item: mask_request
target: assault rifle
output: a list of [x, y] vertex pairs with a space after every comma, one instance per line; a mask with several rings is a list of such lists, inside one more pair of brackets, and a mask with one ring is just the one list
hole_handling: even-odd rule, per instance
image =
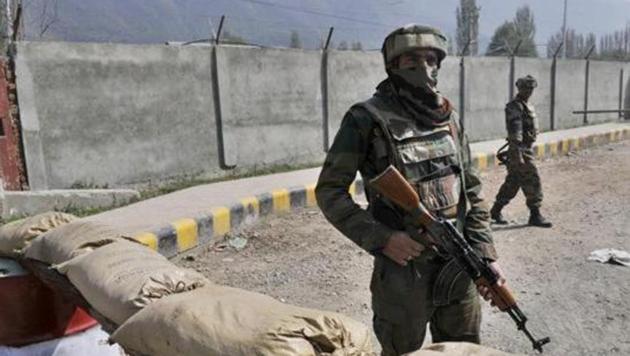
[[477, 286], [484, 286], [490, 290], [493, 303], [503, 312], [507, 312], [517, 325], [518, 330], [522, 330], [531, 342], [534, 349], [542, 353], [542, 346], [550, 342], [550, 338], [546, 337], [536, 340], [526, 328], [526, 317], [517, 305], [514, 297], [505, 285], [500, 286], [496, 285], [499, 277], [495, 271], [491, 268], [488, 262], [479, 256], [453, 224], [449, 221], [435, 216], [422, 204], [417, 193], [395, 167], [389, 166], [383, 173], [373, 179], [369, 183], [371, 187], [404, 210], [408, 214], [416, 228], [422, 227], [428, 234], [416, 234], [416, 236], [424, 246], [436, 249], [440, 254], [447, 255], [455, 259], [458, 264], [471, 278]]

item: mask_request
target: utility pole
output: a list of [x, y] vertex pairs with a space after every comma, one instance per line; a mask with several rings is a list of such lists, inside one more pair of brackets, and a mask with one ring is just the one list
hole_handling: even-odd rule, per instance
[[[562, 44], [566, 43], [566, 30], [567, 8], [567, 4], [568, 0], [564, 0], [563, 20], [562, 31]], [[567, 46], [563, 46], [563, 58], [566, 59], [566, 50]]]

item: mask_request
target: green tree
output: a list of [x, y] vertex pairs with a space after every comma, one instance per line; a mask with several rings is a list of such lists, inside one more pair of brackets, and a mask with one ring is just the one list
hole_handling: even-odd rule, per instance
[[516, 42], [517, 36], [515, 27], [513, 23], [506, 21], [496, 29], [492, 37], [486, 53], [487, 56], [510, 56], [510, 49], [509, 44], [513, 43], [515, 46]]
[[516, 54], [517, 56], [533, 57], [537, 57], [538, 54], [535, 42], [535, 27], [534, 16], [529, 6], [525, 5], [517, 10], [515, 18], [513, 22], [514, 23], [517, 39], [517, 43], [512, 45], [513, 49], [520, 41], [520, 45]]
[[289, 48], [302, 48], [302, 43], [300, 39], [299, 34], [297, 31], [293, 30], [294, 31], [291, 31]]
[[[480, 10], [481, 8], [476, 5], [476, 0], [460, 0], [460, 4], [456, 10], [456, 19], [457, 27], [456, 31], [457, 50], [463, 55], [478, 55], [478, 34]], [[466, 50], [466, 53], [461, 53], [464, 49], [470, 40], [470, 43]]]
[[506, 21], [495, 30], [487, 50], [486, 55], [491, 56], [510, 56], [514, 51], [514, 56], [537, 57], [538, 55], [534, 39], [535, 31], [535, 27], [533, 14], [527, 5], [517, 10], [515, 18], [511, 21]]

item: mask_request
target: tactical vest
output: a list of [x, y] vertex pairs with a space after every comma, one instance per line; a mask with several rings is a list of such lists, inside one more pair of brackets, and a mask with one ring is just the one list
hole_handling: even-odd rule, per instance
[[536, 140], [539, 130], [539, 125], [538, 120], [533, 104], [529, 103], [525, 103], [515, 98], [514, 102], [520, 110], [521, 114], [522, 125], [523, 143], [528, 146], [533, 144]]
[[[456, 114], [450, 118], [451, 124], [436, 128], [426, 127], [414, 119], [402, 116], [393, 110], [383, 98], [374, 97], [369, 100], [357, 105], [367, 111], [378, 124], [374, 130], [372, 146], [376, 157], [372, 157], [375, 161], [376, 167], [379, 172], [385, 169], [387, 165], [392, 164], [401, 172], [417, 192], [423, 204], [431, 211], [437, 215], [449, 219], [457, 217], [458, 207], [462, 190], [460, 144], [456, 125], [453, 121]], [[386, 154], [387, 160], [379, 160], [378, 156], [382, 157]]]

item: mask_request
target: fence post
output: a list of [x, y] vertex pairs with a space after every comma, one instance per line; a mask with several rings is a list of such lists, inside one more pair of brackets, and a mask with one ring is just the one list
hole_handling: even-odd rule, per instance
[[335, 27], [330, 27], [326, 41], [322, 52], [321, 75], [322, 110], [323, 118], [322, 122], [323, 136], [323, 151], [327, 152], [330, 144], [329, 113], [329, 94], [328, 87], [329, 83], [328, 78], [328, 51], [331, 39]]
[[588, 107], [589, 82], [590, 74], [590, 60], [589, 58], [595, 48], [594, 44], [590, 49], [585, 57], [586, 62], [585, 77], [585, 85], [584, 104], [584, 108], [583, 125], [587, 125], [588, 123], [588, 113], [587, 115]]
[[506, 42], [505, 48], [509, 51], [510, 55], [510, 61], [509, 84], [509, 101], [510, 99], [511, 101], [514, 96], [515, 76], [516, 65], [515, 64], [515, 59], [517, 52], [520, 47], [522, 43], [522, 40], [520, 40], [512, 51], [509, 47]]
[[220, 90], [219, 84], [218, 59], [217, 50], [220, 44], [220, 40], [225, 18], [225, 14], [221, 18], [214, 44], [211, 49], [211, 62], [212, 83], [215, 118], [219, 164], [221, 169], [226, 170], [234, 169], [236, 165], [228, 164], [226, 157], [224, 137]]
[[557, 67], [557, 57], [561, 48], [563, 47], [563, 42], [561, 42], [555, 51], [553, 57], [552, 65], [551, 69], [550, 94], [550, 130], [554, 131], [556, 127], [555, 122], [556, 93], [557, 87], [556, 89]]
[[625, 109], [623, 107], [623, 69], [622, 67], [619, 71], [619, 120], [625, 118], [625, 113], [621, 110]]

